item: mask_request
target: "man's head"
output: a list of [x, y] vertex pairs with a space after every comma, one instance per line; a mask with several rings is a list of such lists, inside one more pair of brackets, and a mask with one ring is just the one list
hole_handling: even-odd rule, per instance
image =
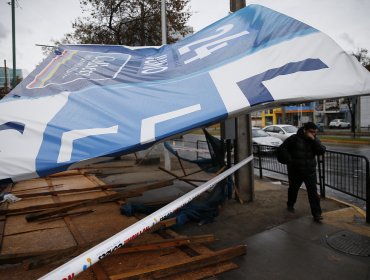
[[305, 135], [310, 138], [313, 139], [316, 137], [317, 130], [318, 128], [315, 123], [311, 122], [308, 122], [304, 124], [304, 127], [303, 125]]

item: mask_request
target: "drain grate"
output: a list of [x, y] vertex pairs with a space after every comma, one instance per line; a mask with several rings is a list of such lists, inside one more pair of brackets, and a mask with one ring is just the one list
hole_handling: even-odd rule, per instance
[[326, 240], [328, 245], [334, 249], [338, 250], [345, 253], [357, 256], [370, 257], [370, 238], [359, 234], [347, 231], [341, 231], [329, 236], [328, 236]]

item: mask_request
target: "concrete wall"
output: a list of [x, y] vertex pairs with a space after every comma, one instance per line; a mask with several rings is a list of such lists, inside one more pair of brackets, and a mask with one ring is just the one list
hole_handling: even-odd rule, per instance
[[362, 96], [361, 99], [361, 110], [360, 108], [361, 112], [361, 127], [369, 127], [370, 125], [370, 96]]

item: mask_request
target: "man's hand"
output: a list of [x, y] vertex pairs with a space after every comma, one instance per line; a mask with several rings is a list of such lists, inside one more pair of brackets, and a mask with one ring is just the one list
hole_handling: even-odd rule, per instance
[[313, 133], [308, 132], [307, 134], [308, 135], [306, 136], [312, 140], [316, 139], [315, 138], [315, 135], [311, 134]]
[[315, 140], [316, 136], [316, 131], [314, 130], [305, 130], [305, 136], [310, 139], [313, 140]]

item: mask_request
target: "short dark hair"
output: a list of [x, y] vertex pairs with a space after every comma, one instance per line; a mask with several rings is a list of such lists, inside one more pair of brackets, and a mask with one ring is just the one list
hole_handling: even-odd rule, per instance
[[304, 124], [303, 128], [306, 130], [311, 129], [316, 129], [314, 130], [318, 129], [317, 125], [315, 123], [311, 122], [308, 122]]

